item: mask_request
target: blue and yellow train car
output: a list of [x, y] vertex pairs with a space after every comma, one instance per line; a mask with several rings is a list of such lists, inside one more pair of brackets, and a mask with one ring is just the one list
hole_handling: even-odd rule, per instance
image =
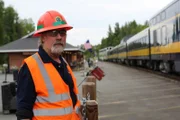
[[180, 0], [175, 0], [172, 2], [164, 8], [154, 16], [150, 19], [150, 34], [151, 54], [151, 58], [152, 64], [154, 69], [160, 69], [164, 71], [164, 72], [168, 72], [175, 71], [180, 72]]
[[149, 28], [146, 28], [146, 29], [135, 35], [129, 39], [127, 41], [127, 59], [129, 64], [134, 65], [139, 65], [141, 66], [151, 64], [149, 63], [150, 57], [150, 53], [149, 36]]
[[125, 61], [125, 63], [132, 65], [136, 65], [145, 66], [151, 69], [158, 70], [160, 70], [167, 73], [174, 71], [176, 72], [180, 72], [180, 0], [174, 0], [168, 5], [150, 19], [149, 23], [149, 27], [131, 37], [130, 37], [123, 42], [113, 48], [108, 54], [108, 59], [112, 61], [118, 62]]

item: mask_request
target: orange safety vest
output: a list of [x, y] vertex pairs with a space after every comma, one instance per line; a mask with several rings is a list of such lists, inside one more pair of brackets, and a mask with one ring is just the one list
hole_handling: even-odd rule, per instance
[[69, 65], [67, 64], [68, 71], [71, 75], [74, 83], [74, 91], [77, 96], [77, 102], [74, 108], [73, 109], [73, 104], [70, 96], [69, 87], [63, 80], [56, 69], [53, 65], [52, 63], [43, 63], [38, 53], [35, 53], [35, 54], [25, 59], [24, 61], [27, 65], [30, 71], [35, 86], [35, 90], [37, 94], [35, 102], [33, 108], [33, 112], [34, 116], [33, 116], [32, 120], [80, 120], [80, 118], [78, 114], [79, 113], [80, 103], [77, 85], [76, 80], [72, 71]]

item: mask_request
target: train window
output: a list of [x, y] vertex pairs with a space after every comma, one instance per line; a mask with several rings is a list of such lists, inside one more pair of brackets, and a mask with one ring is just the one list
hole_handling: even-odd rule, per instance
[[157, 29], [157, 45], [161, 45], [161, 29]]
[[180, 42], [180, 17], [178, 17], [178, 38]]
[[131, 50], [133, 50], [133, 42], [131, 45]]
[[160, 15], [157, 15], [157, 23], [160, 22]]
[[163, 26], [162, 29], [162, 45], [166, 45], [167, 43], [167, 31], [166, 26]]
[[146, 44], [146, 37], [142, 37], [144, 38], [144, 44]]
[[155, 47], [157, 44], [157, 33], [155, 29], [153, 32], [153, 38]]
[[155, 19], [151, 19], [150, 24], [151, 25], [153, 25], [153, 20]]
[[141, 44], [143, 44], [143, 38], [141, 38]]
[[145, 35], [145, 44], [147, 47], [147, 37]]
[[176, 1], [175, 3], [174, 3], [169, 7], [166, 9], [166, 18], [173, 17], [178, 11], [178, 5]]
[[179, 24], [178, 15], [176, 17], [176, 34], [178, 34], [178, 29], [179, 25], [177, 24]]
[[134, 49], [134, 41], [132, 44], [132, 49]]
[[147, 35], [146, 37], [146, 43], [148, 46], [149, 43], [149, 39]]
[[144, 40], [144, 45], [146, 48], [147, 45], [147, 41], [146, 43], [147, 40], [145, 35]]
[[141, 47], [143, 47], [143, 38], [141, 38]]
[[142, 43], [141, 41], [141, 46], [144, 47], [144, 41], [143, 36], [141, 39]]
[[153, 23], [155, 26], [156, 22], [156, 16], [153, 20]]
[[165, 11], [164, 10], [161, 14], [161, 20], [164, 20], [166, 17]]
[[150, 27], [152, 24], [152, 20], [150, 20], [149, 23]]

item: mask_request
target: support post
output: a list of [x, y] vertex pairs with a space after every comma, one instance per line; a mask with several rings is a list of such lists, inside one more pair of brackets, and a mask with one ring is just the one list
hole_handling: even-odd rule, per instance
[[86, 81], [87, 82], [91, 82], [95, 83], [95, 87], [96, 85], [96, 78], [93, 76], [87, 76]]
[[98, 103], [94, 100], [87, 100], [86, 107], [86, 116], [88, 120], [98, 120]]
[[83, 82], [82, 89], [82, 97], [87, 99], [88, 100], [96, 100], [96, 88], [95, 83], [91, 82], [85, 82], [84, 84]]

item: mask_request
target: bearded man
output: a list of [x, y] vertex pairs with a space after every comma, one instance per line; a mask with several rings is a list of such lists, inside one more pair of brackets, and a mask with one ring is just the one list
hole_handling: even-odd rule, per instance
[[76, 80], [72, 71], [70, 67], [66, 61], [61, 55], [64, 50], [66, 43], [67, 31], [73, 28], [68, 25], [64, 17], [59, 12], [55, 11], [48, 11], [42, 15], [38, 21], [37, 30], [34, 34], [34, 36], [40, 36], [39, 44], [39, 48], [38, 52], [29, 57], [25, 59], [23, 64], [19, 72], [18, 80], [17, 93], [17, 110], [16, 115], [18, 120], [78, 120], [82, 119], [79, 111], [80, 103], [77, 85]]

